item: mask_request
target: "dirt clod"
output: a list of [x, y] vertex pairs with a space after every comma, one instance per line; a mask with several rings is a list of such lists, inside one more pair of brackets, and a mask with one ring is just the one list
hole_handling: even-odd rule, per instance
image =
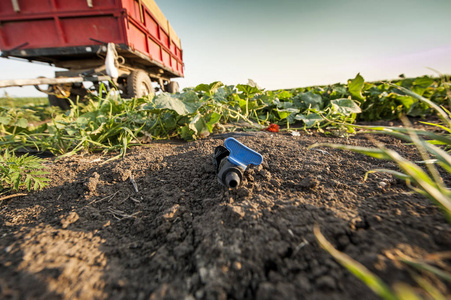
[[65, 216], [61, 216], [61, 222], [62, 228], [66, 228], [70, 225], [74, 223], [79, 220], [79, 216], [76, 212], [72, 212], [68, 214], [70, 215]]
[[96, 189], [99, 182], [100, 175], [96, 172], [94, 172], [85, 185], [88, 191], [92, 193], [95, 192]]
[[318, 187], [319, 183], [320, 183], [318, 179], [310, 176], [308, 176], [303, 179], [302, 180], [299, 184], [299, 186], [308, 189], [313, 189], [317, 187]]

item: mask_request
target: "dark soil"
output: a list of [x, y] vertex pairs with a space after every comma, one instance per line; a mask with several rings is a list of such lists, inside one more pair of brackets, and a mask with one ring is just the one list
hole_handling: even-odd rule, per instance
[[[191, 143], [173, 142], [154, 142], [148, 146], [131, 149], [125, 159], [105, 162], [109, 157], [98, 155], [80, 155], [58, 160], [47, 159], [52, 181], [47, 189], [5, 201], [0, 207], [0, 298], [7, 299], [305, 299], [378, 299], [373, 292], [334, 260], [328, 253], [320, 248], [313, 233], [315, 223], [335, 247], [363, 264], [390, 285], [400, 282], [414, 284], [405, 266], [396, 262], [397, 257], [421, 258], [427, 254], [451, 250], [451, 229], [441, 213], [429, 200], [412, 192], [404, 182], [384, 173], [370, 174], [367, 182], [362, 182], [366, 171], [377, 168], [397, 169], [394, 164], [353, 153], [326, 148], [307, 150], [308, 146], [317, 141], [372, 146], [373, 142], [364, 137], [332, 138], [317, 134], [294, 137], [288, 134], [259, 132], [248, 135], [234, 135], [237, 139], [264, 156], [264, 164], [247, 169], [243, 183], [237, 190], [227, 190], [219, 185], [212, 162], [212, 154], [215, 147], [222, 144], [225, 136], [215, 136]], [[376, 136], [377, 140], [412, 160], [420, 160], [413, 148], [389, 137]], [[438, 286], [444, 292], [447, 286]]]

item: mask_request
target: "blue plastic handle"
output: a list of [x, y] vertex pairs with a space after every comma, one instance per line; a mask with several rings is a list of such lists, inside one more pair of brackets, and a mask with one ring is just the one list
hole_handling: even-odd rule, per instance
[[249, 164], [258, 165], [262, 163], [263, 159], [262, 155], [255, 151], [247, 147], [231, 137], [226, 139], [224, 143], [226, 148], [230, 151], [230, 155], [229, 155], [228, 159], [231, 163], [235, 165], [240, 166], [245, 169], [246, 169]]

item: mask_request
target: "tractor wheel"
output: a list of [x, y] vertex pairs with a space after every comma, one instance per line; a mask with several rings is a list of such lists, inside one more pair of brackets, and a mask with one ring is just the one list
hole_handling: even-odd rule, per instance
[[128, 77], [127, 82], [127, 93], [129, 97], [136, 97], [138, 98], [154, 93], [154, 89], [151, 83], [151, 80], [147, 73], [141, 70], [135, 70], [137, 71], [132, 71]]
[[178, 82], [172, 81], [168, 83], [166, 87], [166, 91], [169, 93], [174, 94], [179, 92], [180, 90]]

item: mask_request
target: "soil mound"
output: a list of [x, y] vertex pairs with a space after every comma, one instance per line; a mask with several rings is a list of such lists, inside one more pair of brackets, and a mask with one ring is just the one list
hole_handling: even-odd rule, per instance
[[[411, 283], [409, 273], [394, 262], [393, 258], [401, 254], [413, 257], [451, 249], [451, 229], [438, 209], [428, 200], [414, 193], [402, 182], [387, 174], [373, 174], [363, 183], [365, 172], [377, 168], [396, 169], [395, 164], [348, 152], [330, 149], [306, 149], [315, 142], [330, 142], [372, 146], [371, 142], [360, 136], [345, 139], [303, 134], [298, 137], [260, 132], [233, 135], [237, 140], [264, 155], [263, 165], [248, 168], [241, 186], [234, 190], [227, 190], [218, 184], [212, 160], [213, 148], [222, 144], [225, 136], [216, 136], [190, 143], [156, 142], [144, 147], [133, 148], [124, 159], [105, 162], [109, 158], [98, 155], [79, 155], [59, 160], [48, 159], [52, 182], [50, 187], [4, 203], [0, 208], [0, 299], [313, 299], [377, 299], [369, 289], [320, 248], [313, 234], [313, 225], [318, 224], [323, 234], [337, 248], [363, 264], [390, 284], [400, 281]], [[376, 138], [409, 159], [419, 159], [413, 148], [389, 137]]]

